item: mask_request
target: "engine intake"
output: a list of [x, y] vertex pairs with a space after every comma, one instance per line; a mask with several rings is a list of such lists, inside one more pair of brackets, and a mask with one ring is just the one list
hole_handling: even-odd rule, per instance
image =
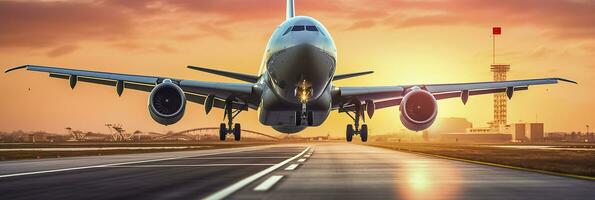
[[437, 115], [437, 102], [435, 98], [432, 94], [427, 91], [417, 88], [413, 88], [413, 90], [407, 93], [403, 98], [400, 105], [400, 119], [403, 125], [410, 130], [415, 131], [420, 131], [425, 129], [432, 125]]
[[154, 87], [150, 94], [148, 106], [151, 117], [157, 122], [163, 125], [169, 125], [173, 124], [177, 122], [183, 117], [185, 109], [186, 101], [185, 95], [182, 89], [177, 85], [171, 82], [171, 80], [165, 80], [164, 82]]

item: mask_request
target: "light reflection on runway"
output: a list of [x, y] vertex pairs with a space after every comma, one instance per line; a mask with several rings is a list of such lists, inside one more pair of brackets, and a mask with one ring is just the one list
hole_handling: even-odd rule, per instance
[[400, 166], [403, 169], [398, 171], [395, 182], [397, 189], [397, 196], [406, 199], [418, 200], [435, 199], [442, 199], [446, 200], [455, 199], [460, 195], [460, 174], [456, 168], [448, 163], [440, 163], [424, 160], [408, 160], [403, 162]]

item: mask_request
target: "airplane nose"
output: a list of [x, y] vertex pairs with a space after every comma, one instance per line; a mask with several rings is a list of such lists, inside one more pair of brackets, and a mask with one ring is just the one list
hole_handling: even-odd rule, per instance
[[309, 45], [322, 49], [323, 47], [323, 42], [321, 38], [319, 36], [317, 32], [298, 32], [294, 35], [293, 40], [293, 45], [291, 46]]
[[268, 71], [275, 86], [278, 93], [285, 99], [290, 102], [302, 103], [307, 102], [320, 96], [331, 77], [334, 72], [334, 58], [323, 49], [314, 44], [308, 42], [304, 42], [286, 49], [278, 54], [274, 55], [268, 65]]

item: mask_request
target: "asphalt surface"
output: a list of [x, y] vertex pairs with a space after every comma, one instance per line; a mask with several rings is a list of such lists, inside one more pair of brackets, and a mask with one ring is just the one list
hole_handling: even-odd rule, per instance
[[217, 198], [238, 199], [593, 199], [595, 195], [595, 182], [570, 178], [455, 161], [354, 144], [306, 144], [282, 145], [176, 152], [86, 157], [82, 157], [0, 162], [0, 199], [188, 199]]

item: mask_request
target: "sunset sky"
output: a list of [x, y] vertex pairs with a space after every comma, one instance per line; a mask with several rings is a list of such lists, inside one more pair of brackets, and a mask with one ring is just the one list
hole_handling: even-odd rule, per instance
[[[509, 103], [509, 122], [544, 122], [546, 131], [585, 131], [585, 124], [594, 125], [595, 51], [595, 0], [501, 0], [497, 1], [451, 0], [418, 1], [405, 0], [296, 0], [296, 14], [314, 17], [323, 23], [331, 33], [338, 48], [337, 74], [373, 70], [373, 75], [334, 82], [339, 86], [363, 86], [491, 81], [492, 48], [491, 27], [502, 26], [502, 35], [497, 37], [497, 64], [511, 64], [509, 79], [563, 77], [577, 81], [580, 85], [566, 84], [530, 87], [529, 91], [516, 93]], [[207, 81], [238, 82], [233, 80], [186, 69], [189, 64], [252, 74], [257, 74], [266, 43], [273, 30], [285, 19], [285, 0], [133, 0], [61, 0], [15, 1], [0, 1], [0, 65], [2, 69], [25, 64], [34, 64], [123, 73], [164, 76]], [[181, 130], [198, 127], [216, 127], [222, 119], [222, 111], [218, 109], [206, 116], [202, 105], [188, 104], [185, 116], [179, 123], [166, 127], [153, 122], [147, 111], [147, 93], [128, 90], [119, 98], [114, 88], [81, 83], [72, 91], [67, 81], [51, 79], [44, 73], [19, 71], [0, 75], [1, 102], [0, 131], [24, 130], [28, 131], [41, 130], [64, 133], [67, 126], [86, 131], [108, 132], [105, 123], [120, 123], [130, 130], [156, 131]], [[471, 97], [465, 107], [459, 99], [439, 101], [438, 117], [465, 117], [477, 127], [483, 126], [492, 119], [492, 95]], [[402, 130], [397, 107], [377, 111], [373, 119], [368, 121], [372, 135]], [[334, 112], [323, 126], [306, 130], [306, 135], [331, 134], [344, 135], [345, 124], [352, 122], [346, 115]], [[257, 123], [256, 111], [241, 113], [238, 120], [243, 128], [260, 131], [274, 131]]]

